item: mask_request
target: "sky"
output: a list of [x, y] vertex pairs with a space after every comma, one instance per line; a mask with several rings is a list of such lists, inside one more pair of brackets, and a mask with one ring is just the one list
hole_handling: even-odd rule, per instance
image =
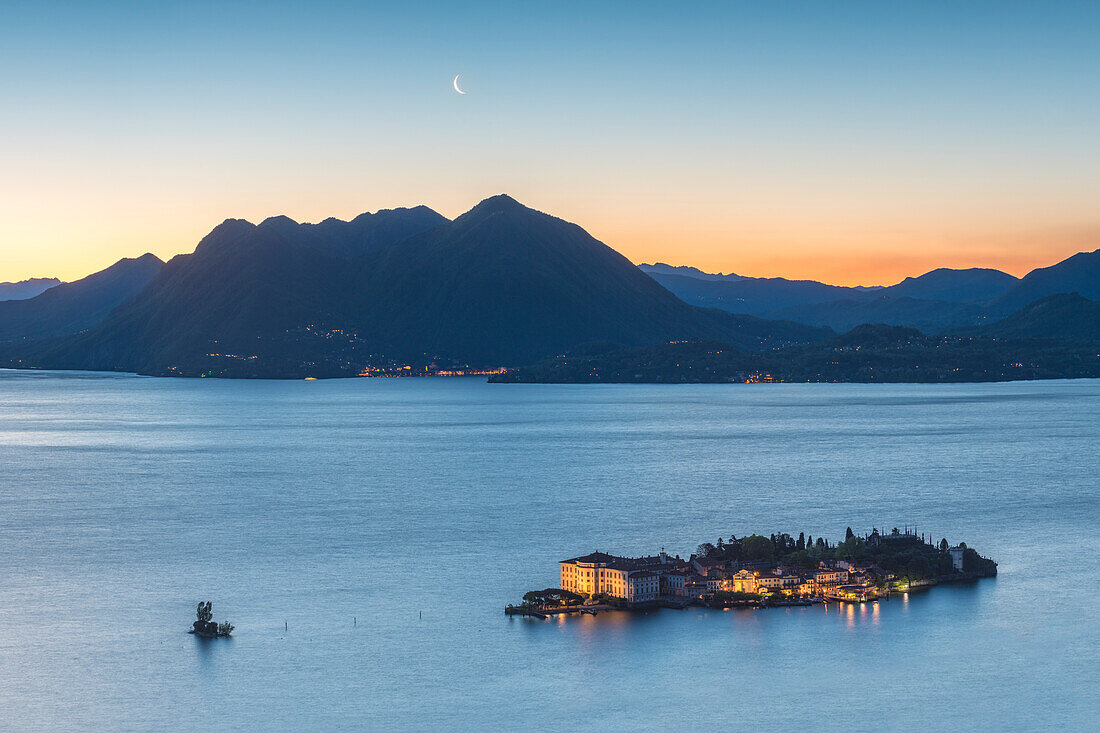
[[[164, 258], [192, 251], [199, 238], [227, 217], [260, 220], [281, 213], [303, 222], [422, 203], [452, 218], [492, 194], [507, 193], [529, 206], [575, 222], [635, 262], [660, 261], [746, 275], [817, 279], [839, 284], [886, 284], [939, 267], [995, 267], [1019, 275], [1100, 243], [1100, 2], [746, 2], [694, 3], [362, 2], [0, 3], [0, 282], [47, 275], [71, 280], [148, 250]], [[452, 90], [455, 73], [467, 94]]]

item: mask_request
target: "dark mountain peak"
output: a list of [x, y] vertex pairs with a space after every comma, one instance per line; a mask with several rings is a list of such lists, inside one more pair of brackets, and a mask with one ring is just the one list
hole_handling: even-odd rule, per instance
[[76, 281], [55, 286], [30, 299], [0, 302], [0, 342], [38, 339], [71, 334], [95, 325], [108, 313], [143, 289], [163, 267], [163, 262], [154, 255], [147, 253], [139, 257], [122, 259], [103, 270]]
[[414, 207], [397, 207], [390, 209], [381, 209], [375, 212], [364, 212], [353, 218], [350, 224], [362, 224], [378, 220], [399, 218], [403, 219], [410, 218], [424, 220], [438, 220], [440, 224], [448, 220], [430, 207], [423, 205], [418, 205]]
[[196, 246], [196, 252], [211, 247], [215, 248], [222, 244], [226, 244], [237, 240], [257, 227], [253, 224], [243, 219], [227, 218], [208, 233]]
[[514, 211], [533, 211], [506, 194], [498, 194], [482, 200], [466, 214], [491, 214]]
[[280, 228], [295, 227], [299, 226], [298, 222], [285, 215], [276, 215], [263, 220], [259, 226], [262, 228]]
[[1000, 295], [1017, 283], [1018, 279], [1007, 273], [992, 268], [968, 268], [964, 269], [937, 268], [919, 276], [906, 278], [898, 284], [882, 289], [879, 293], [893, 297], [911, 297], [926, 300], [935, 300], [949, 302], [981, 302]]
[[1045, 296], [1056, 293], [1067, 293], [1076, 292], [1088, 299], [1100, 299], [1100, 248], [1091, 252], [1080, 252], [1051, 266], [1033, 270], [1001, 296], [990, 303], [990, 310], [996, 315], [1008, 315]]
[[222, 223], [216, 226], [211, 233], [226, 229], [252, 229], [255, 225], [244, 219], [230, 217], [225, 219]]
[[299, 223], [285, 215], [272, 216], [255, 225], [243, 220], [233, 219], [226, 220], [202, 240], [195, 251], [201, 259], [210, 256], [221, 258], [251, 258], [275, 248], [289, 247], [300, 250], [308, 250], [346, 260], [394, 244], [412, 236], [429, 230], [449, 220], [424, 205], [410, 209], [404, 208], [388, 209], [360, 214], [351, 221], [345, 221], [335, 217], [329, 217], [317, 223]]
[[1063, 261], [1066, 263], [1080, 263], [1084, 261], [1095, 261], [1100, 258], [1100, 248], [1099, 248], [1090, 252], [1084, 251], [1075, 254]]
[[77, 283], [106, 278], [120, 272], [156, 272], [164, 263], [160, 258], [150, 253], [146, 253], [138, 257], [123, 258], [103, 270], [88, 276]]
[[467, 237], [472, 237], [501, 244], [506, 241], [513, 245], [523, 240], [529, 244], [539, 241], [545, 244], [545, 236], [564, 236], [571, 239], [578, 233], [595, 243], [591, 237], [578, 226], [524, 205], [504, 193], [485, 199], [453, 221], [453, 231]]
[[749, 279], [734, 273], [725, 274], [721, 273], [708, 273], [692, 266], [676, 266], [661, 262], [656, 262], [652, 264], [642, 263], [638, 265], [639, 269], [651, 275], [661, 274], [670, 275], [679, 275], [707, 281], [737, 281]]
[[32, 298], [49, 289], [61, 284], [61, 279], [52, 278], [31, 278], [17, 282], [6, 282], [0, 283], [0, 301], [21, 300]]
[[957, 274], [973, 274], [990, 273], [1003, 275], [1006, 274], [993, 268], [983, 268], [979, 267], [963, 268], [953, 268], [941, 267], [929, 271], [920, 276], [904, 278], [907, 280], [916, 280], [935, 276]]

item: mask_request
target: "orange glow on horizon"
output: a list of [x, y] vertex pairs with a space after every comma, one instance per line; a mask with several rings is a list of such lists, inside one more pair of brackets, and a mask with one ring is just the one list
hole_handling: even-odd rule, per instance
[[[811, 212], [797, 222], [774, 216], [722, 216], [721, 212], [667, 209], [659, 212], [618, 201], [601, 203], [522, 191], [515, 197], [526, 205], [576, 223], [633, 262], [692, 266], [708, 272], [736, 273], [744, 276], [816, 280], [838, 285], [888, 285], [936, 268], [994, 267], [1019, 277], [1035, 268], [1049, 266], [1076, 253], [1100, 248], [1100, 223], [1056, 224], [1054, 216], [1046, 221], [1001, 222], [998, 227], [983, 226], [977, 221], [944, 221], [916, 226], [897, 216], [841, 221]], [[63, 218], [21, 208], [18, 217], [0, 215], [0, 232], [8, 245], [0, 249], [0, 281], [15, 281], [33, 277], [57, 277], [70, 282], [107, 267], [119, 259], [151, 252], [165, 260], [191, 252], [201, 238], [226, 217], [241, 217], [257, 223], [268, 216], [285, 213], [298, 221], [320, 221], [331, 215], [348, 220], [363, 211], [417, 204], [415, 200], [378, 200], [377, 206], [356, 205], [356, 197], [348, 196], [334, 205], [319, 198], [291, 208], [252, 199], [201, 208], [174, 200], [131, 217], [89, 201]], [[443, 205], [429, 205], [452, 219], [476, 203], [476, 197], [448, 197]]]

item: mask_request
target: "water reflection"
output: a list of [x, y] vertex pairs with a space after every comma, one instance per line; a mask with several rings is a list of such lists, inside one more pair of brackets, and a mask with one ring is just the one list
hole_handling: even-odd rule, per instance
[[[0, 644], [2, 729], [322, 729], [449, 730], [477, 720], [481, 728], [511, 731], [545, 715], [571, 730], [698, 728], [699, 717], [736, 720], [737, 730], [781, 725], [833, 731], [884, 715], [933, 730], [1086, 728], [1095, 717], [1095, 665], [1088, 649], [1100, 566], [1094, 548], [1096, 411], [1100, 382], [985, 386], [771, 385], [767, 392], [710, 387], [502, 385], [443, 380], [339, 380], [303, 390], [300, 383], [138, 379], [37, 379], [7, 385], [0, 375], [1, 596], [21, 601]], [[864, 612], [846, 607], [723, 612], [700, 609], [500, 622], [501, 609], [528, 589], [556, 584], [557, 560], [596, 546], [641, 552], [663, 544], [689, 551], [709, 526], [712, 534], [797, 527], [833, 534], [848, 523], [871, 523], [870, 510], [939, 527], [1002, 560], [1002, 579], [902, 596]], [[243, 628], [235, 643], [200, 641], [182, 633], [192, 613], [182, 599], [202, 596], [232, 607]], [[130, 617], [123, 629], [87, 621], [119, 607]], [[287, 638], [277, 626], [290, 607], [301, 620]], [[1072, 582], [1051, 583], [1051, 568], [1071, 568]], [[968, 395], [1003, 395], [974, 411]], [[352, 639], [342, 625], [355, 612], [363, 619]], [[843, 700], [842, 705], [806, 705], [805, 700]], [[1043, 394], [1025, 404], [1016, 395]]]
[[230, 651], [235, 641], [233, 637], [223, 638], [206, 638], [194, 635], [189, 635], [189, 640], [195, 646], [195, 654], [200, 669], [206, 672], [212, 671], [225, 656], [224, 652]]

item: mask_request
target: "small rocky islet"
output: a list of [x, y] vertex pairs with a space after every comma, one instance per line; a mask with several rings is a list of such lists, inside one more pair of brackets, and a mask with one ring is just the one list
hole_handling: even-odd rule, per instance
[[225, 638], [230, 637], [235, 627], [226, 621], [220, 623], [213, 621], [212, 602], [198, 602], [196, 613], [196, 619], [188, 633], [204, 638]]

